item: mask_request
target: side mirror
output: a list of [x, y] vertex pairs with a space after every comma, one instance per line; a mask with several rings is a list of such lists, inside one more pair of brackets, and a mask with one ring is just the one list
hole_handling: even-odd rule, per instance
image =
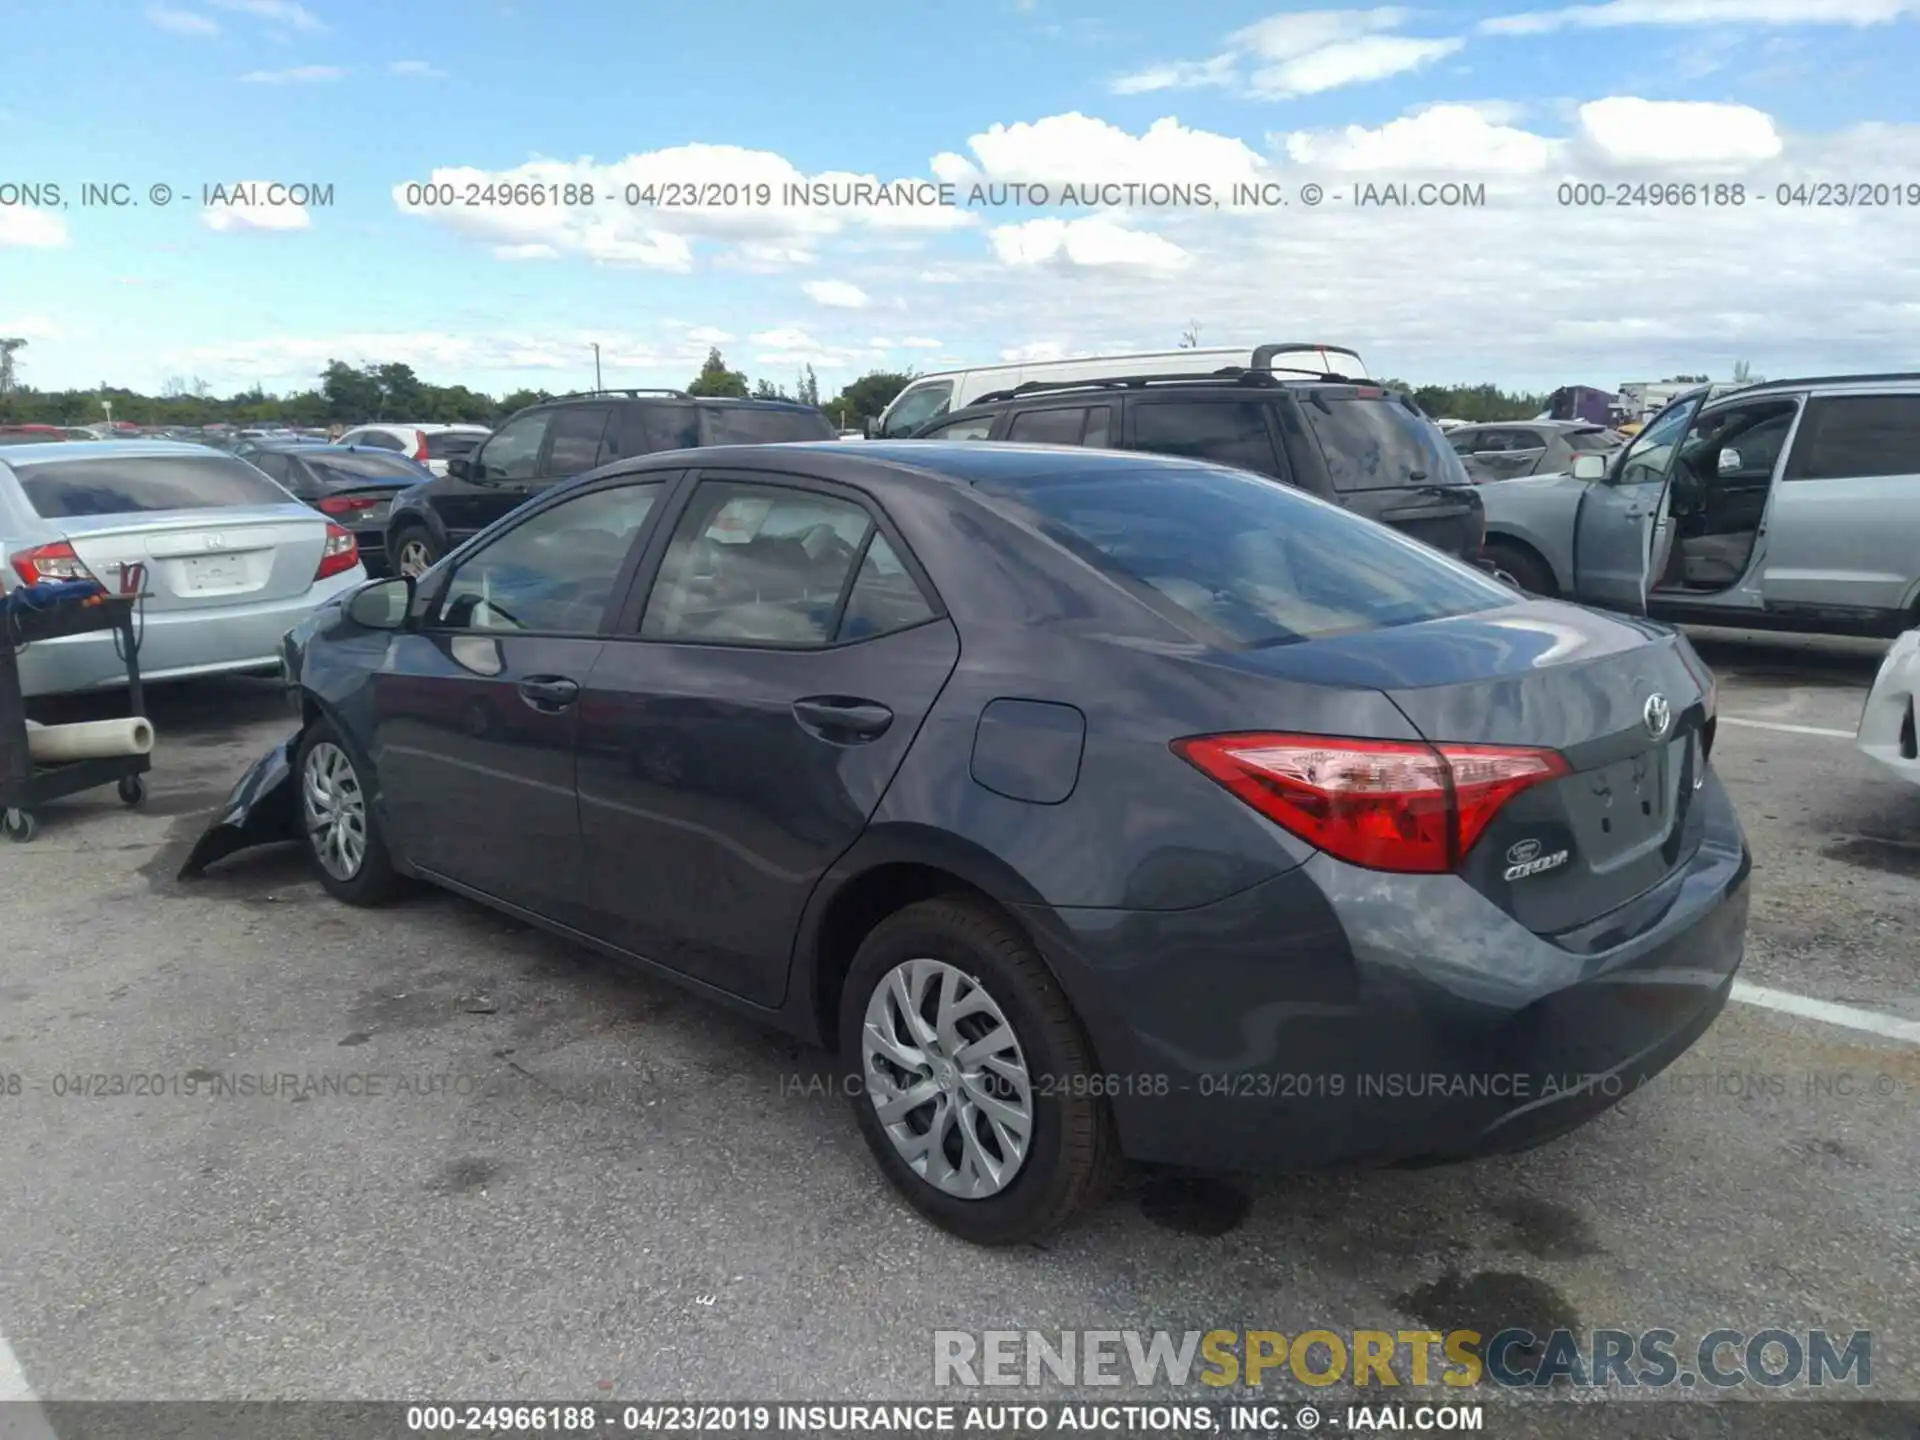
[[863, 433], [866, 439], [870, 440], [880, 438], [880, 427], [878, 418], [868, 417], [863, 424]]
[[451, 457], [447, 463], [447, 472], [450, 477], [464, 481], [472, 479], [470, 460], [466, 457]]
[[1574, 478], [1590, 482], [1604, 481], [1607, 477], [1609, 466], [1608, 456], [1592, 452], [1584, 452], [1574, 457], [1571, 472]]
[[347, 615], [357, 625], [370, 630], [398, 630], [405, 627], [414, 599], [415, 581], [409, 575], [377, 580], [355, 592], [348, 602]]
[[1723, 475], [1741, 470], [1743, 462], [1739, 450], [1728, 448], [1720, 451], [1717, 462], [1717, 472]]

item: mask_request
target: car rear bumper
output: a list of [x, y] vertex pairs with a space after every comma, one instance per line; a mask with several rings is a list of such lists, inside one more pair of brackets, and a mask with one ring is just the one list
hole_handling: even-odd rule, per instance
[[1920, 735], [1915, 731], [1920, 719], [1915, 710], [1920, 706], [1920, 629], [1908, 631], [1896, 641], [1884, 659], [1863, 710], [1856, 741], [1857, 748], [1900, 778], [1920, 785]]
[[[1751, 858], [1725, 789], [1711, 776], [1696, 802], [1707, 813], [1702, 844], [1687, 865], [1646, 895], [1559, 943], [1530, 933], [1454, 876], [1379, 876], [1322, 857], [1215, 904], [1182, 912], [1064, 910], [1032, 915], [1050, 962], [1087, 1025], [1129, 1157], [1214, 1170], [1279, 1170], [1439, 1162], [1529, 1148], [1588, 1121], [1658, 1074], [1706, 1031], [1725, 1003], [1744, 948]], [[1612, 944], [1609, 929], [1634, 938]]]
[[[365, 570], [357, 569], [314, 583], [305, 594], [285, 600], [172, 613], [146, 613], [135, 620], [142, 682], [279, 668], [282, 636], [324, 601], [365, 581]], [[117, 632], [105, 631], [34, 643], [18, 656], [23, 693], [28, 697], [126, 686], [126, 665], [116, 648]]]

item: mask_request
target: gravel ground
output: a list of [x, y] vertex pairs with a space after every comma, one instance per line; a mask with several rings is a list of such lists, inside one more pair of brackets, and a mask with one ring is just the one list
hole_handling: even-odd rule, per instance
[[[1580, 1328], [1873, 1330], [1877, 1396], [1920, 1401], [1920, 1047], [1737, 1002], [1661, 1082], [1573, 1136], [1522, 1157], [1421, 1172], [1244, 1179], [1135, 1174], [1103, 1209], [1044, 1247], [985, 1253], [946, 1238], [907, 1212], [877, 1176], [818, 1056], [695, 999], [451, 896], [426, 893], [376, 913], [331, 903], [292, 852], [262, 852], [186, 886], [173, 871], [240, 769], [289, 727], [274, 687], [235, 681], [155, 693], [159, 748], [146, 809], [126, 812], [107, 791], [48, 810], [35, 844], [0, 847], [0, 1074], [23, 1082], [0, 1102], [0, 1330], [42, 1399], [564, 1397], [904, 1398], [931, 1395], [934, 1330]], [[1724, 724], [1715, 757], [1748, 824], [1758, 867], [1747, 980], [1803, 995], [1920, 1020], [1920, 789], [1898, 787], [1835, 738]], [[1729, 718], [1851, 731], [1877, 658], [1875, 647], [1701, 636]], [[1739, 1434], [1894, 1434], [1907, 1422], [1885, 1412], [1779, 1403], [1738, 1407]], [[332, 1075], [364, 1092], [309, 1098], [207, 1093], [209, 1076]], [[1727, 1419], [1660, 1408], [1612, 1416], [1622, 1434], [1735, 1434]], [[1513, 1416], [1503, 1407], [1486, 1434], [1593, 1434], [1592, 1413]], [[56, 1076], [152, 1076], [138, 1096], [56, 1095]]]

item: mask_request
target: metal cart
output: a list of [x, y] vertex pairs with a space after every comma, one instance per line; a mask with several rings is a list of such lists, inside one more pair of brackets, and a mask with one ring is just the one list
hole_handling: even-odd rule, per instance
[[47, 801], [111, 783], [116, 783], [120, 800], [130, 806], [138, 806], [146, 797], [145, 773], [151, 768], [149, 755], [127, 755], [36, 766], [30, 751], [24, 701], [17, 660], [19, 649], [37, 642], [96, 631], [117, 630], [127, 667], [129, 714], [138, 718], [144, 713], [135, 618], [139, 595], [112, 595], [91, 604], [67, 604], [44, 610], [20, 610], [0, 615], [0, 805], [5, 811], [0, 821], [8, 840], [29, 842], [37, 832], [36, 810]]

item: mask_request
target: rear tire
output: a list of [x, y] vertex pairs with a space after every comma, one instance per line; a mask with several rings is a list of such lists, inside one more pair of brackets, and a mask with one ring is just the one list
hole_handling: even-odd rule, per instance
[[370, 790], [360, 762], [329, 720], [315, 720], [302, 735], [295, 766], [301, 837], [327, 892], [349, 904], [366, 907], [382, 904], [403, 889], [403, 881], [393, 867], [370, 800]]
[[[994, 1246], [1032, 1242], [1099, 1200], [1121, 1168], [1114, 1122], [1094, 1080], [1094, 1054], [1078, 1019], [1030, 942], [1005, 918], [976, 900], [954, 896], [914, 904], [877, 925], [858, 949], [844, 988], [838, 1026], [844, 1053], [861, 1076], [852, 1098], [857, 1124], [883, 1172], [915, 1210], [948, 1232], [973, 1243]], [[885, 1121], [880, 1106], [895, 1101]]]
[[1532, 595], [1553, 598], [1558, 595], [1558, 588], [1551, 571], [1541, 559], [1530, 551], [1513, 544], [1496, 540], [1487, 542], [1482, 551], [1484, 560], [1494, 567], [1496, 577]]
[[420, 525], [409, 524], [401, 527], [393, 534], [388, 548], [391, 556], [390, 567], [393, 575], [417, 578], [441, 558], [441, 552], [426, 529]]

